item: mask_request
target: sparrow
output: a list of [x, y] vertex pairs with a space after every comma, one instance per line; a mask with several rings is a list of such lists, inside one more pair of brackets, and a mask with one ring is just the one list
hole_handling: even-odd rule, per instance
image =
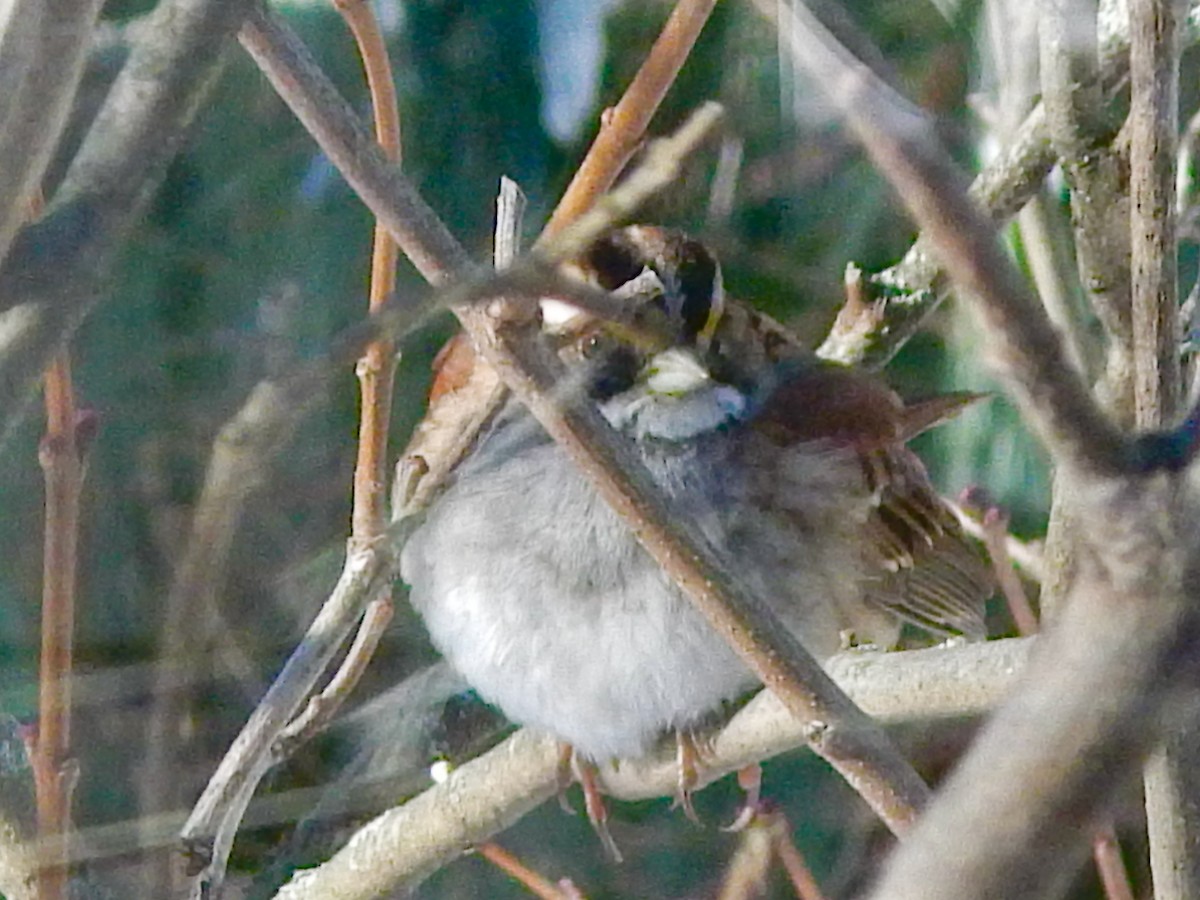
[[[893, 648], [906, 621], [939, 636], [984, 637], [983, 603], [992, 592], [991, 572], [905, 442], [956, 405], [950, 401], [906, 407], [880, 380], [812, 357], [776, 322], [726, 298], [719, 263], [705, 246], [679, 231], [634, 225], [614, 232], [594, 245], [576, 267], [582, 277], [637, 304], [639, 316], [654, 320], [658, 340], [641, 343], [547, 304], [547, 326], [564, 362], [613, 428], [630, 441], [660, 489], [684, 511], [688, 521], [814, 655], [825, 660], [851, 642]], [[477, 692], [514, 722], [549, 733], [594, 764], [643, 756], [668, 732], [686, 732], [758, 682], [640, 545], [630, 531], [526, 410], [511, 399], [494, 419], [402, 551], [400, 573], [437, 649]]]

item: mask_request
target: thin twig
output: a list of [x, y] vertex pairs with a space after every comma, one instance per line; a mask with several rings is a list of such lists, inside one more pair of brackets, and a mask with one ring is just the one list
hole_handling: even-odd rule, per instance
[[773, 838], [765, 822], [757, 819], [741, 831], [735, 852], [727, 867], [716, 900], [752, 900], [765, 894], [774, 853]]
[[[517, 857], [495, 843], [485, 842], [475, 847], [474, 851], [524, 886], [533, 894], [543, 900], [567, 900], [568, 896], [561, 886], [554, 884], [534, 870], [520, 861]], [[571, 896], [583, 898], [576, 890]]]
[[768, 815], [767, 826], [771, 833], [775, 854], [784, 868], [799, 900], [824, 900], [824, 894], [792, 837], [790, 824], [783, 813], [777, 811]]
[[1114, 828], [1109, 824], [1095, 833], [1092, 843], [1093, 858], [1100, 877], [1106, 900], [1134, 900], [1134, 895], [1121, 854], [1121, 849]]
[[[1020, 539], [1009, 533], [1004, 538], [1004, 555], [1019, 567], [1032, 580], [1039, 583], [1044, 580], [1045, 566], [1042, 547], [1036, 542], [1028, 542]], [[985, 527], [978, 516], [968, 513], [964, 508], [964, 504], [949, 498], [943, 498], [953, 512], [966, 533], [981, 541], [985, 541]]]
[[[355, 541], [370, 542], [383, 533], [387, 523], [388, 432], [395, 367], [394, 347], [389, 340], [371, 342], [357, 368], [361, 388], [361, 407], [359, 441], [354, 484], [353, 535]], [[366, 73], [371, 97], [377, 139], [387, 158], [399, 167], [401, 159], [400, 121], [396, 93], [386, 46], [376, 18], [367, 0], [335, 0], [335, 4], [354, 35]], [[398, 246], [383, 226], [376, 224], [374, 232], [368, 309], [375, 313], [395, 289]]]
[[1009, 518], [1006, 512], [996, 505], [983, 511], [983, 539], [996, 574], [997, 580], [1019, 634], [1024, 637], [1035, 635], [1039, 630], [1038, 622], [1029, 600], [1008, 556], [1008, 530]]
[[[361, 398], [358, 449], [354, 477], [351, 553], [380, 539], [387, 527], [388, 438], [396, 364], [394, 343], [385, 336], [370, 342], [356, 366]], [[356, 636], [340, 666], [321, 693], [310, 700], [304, 711], [281, 735], [276, 744], [278, 757], [285, 757], [325, 727], [358, 684], [394, 614], [393, 598], [389, 592], [372, 599], [365, 611]], [[365, 0], [333, 0], [354, 36], [367, 77], [378, 143], [388, 158], [399, 167], [402, 151], [398, 104], [386, 44], [372, 8]], [[395, 289], [399, 246], [379, 223], [374, 226], [368, 309], [373, 315], [383, 307]]]
[[597, 199], [609, 189], [643, 141], [650, 122], [694, 45], [717, 0], [679, 0], [637, 74], [618, 103], [602, 117], [600, 131], [543, 231], [543, 238], [552, 237], [591, 207]]
[[[1040, 632], [1040, 624], [1007, 555], [1006, 539], [1009, 519], [1006, 512], [998, 506], [990, 505], [982, 511], [984, 541], [1011, 614], [1021, 636], [1030, 637]], [[1092, 843], [1093, 857], [1105, 888], [1107, 900], [1132, 900], [1127, 873], [1125, 869], [1115, 829], [1110, 818], [1095, 829]]]
[[389, 591], [374, 598], [367, 604], [354, 639], [344, 659], [324, 689], [310, 699], [304, 710], [281, 731], [274, 742], [273, 765], [278, 764], [291, 756], [297, 748], [308, 741], [326, 727], [365, 672], [394, 614], [394, 606]]
[[41, 859], [38, 874], [39, 900], [63, 900], [68, 893], [72, 795], [77, 778], [77, 765], [71, 758], [71, 709], [74, 632], [78, 570], [79, 503], [84, 474], [83, 447], [68, 358], [65, 352], [57, 358], [47, 375], [45, 390], [47, 429], [38, 452], [46, 483], [42, 619], [42, 643], [39, 679], [39, 709], [38, 730], [32, 762], [37, 791], [38, 837], [49, 853]]
[[366, 603], [390, 589], [393, 561], [384, 544], [376, 544], [350, 556], [337, 586], [301, 642], [228, 751], [181, 831], [185, 849], [200, 877], [193, 886], [194, 896], [209, 896], [209, 890], [223, 882], [228, 850], [253, 791], [274, 762], [273, 744], [294, 715], [351, 630]]

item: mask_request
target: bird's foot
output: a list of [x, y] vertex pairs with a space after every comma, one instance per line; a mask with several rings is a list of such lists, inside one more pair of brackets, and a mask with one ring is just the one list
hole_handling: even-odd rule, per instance
[[704, 750], [696, 734], [690, 730], [676, 729], [675, 734], [677, 757], [677, 794], [672, 808], [681, 808], [688, 819], [699, 826], [703, 824], [695, 810], [692, 801], [692, 796], [700, 780], [700, 772], [703, 765]]
[[573, 763], [575, 756], [574, 748], [569, 744], [560, 742], [558, 746], [558, 756], [556, 770], [556, 789], [558, 801], [562, 810], [572, 815], [576, 814], [576, 810], [572, 806], [566, 792], [574, 780]]
[[761, 794], [762, 768], [757, 762], [740, 768], [737, 774], [738, 783], [744, 792], [745, 798], [742, 807], [734, 821], [722, 830], [728, 832], [740, 832], [752, 824], [763, 810], [764, 806]]
[[576, 814], [567, 799], [566, 792], [576, 773], [582, 789], [587, 817], [609, 858], [618, 863], [624, 860], [607, 826], [608, 811], [599, 787], [597, 764], [578, 755], [572, 746], [560, 743], [557, 771], [558, 794], [560, 805], [567, 813]]

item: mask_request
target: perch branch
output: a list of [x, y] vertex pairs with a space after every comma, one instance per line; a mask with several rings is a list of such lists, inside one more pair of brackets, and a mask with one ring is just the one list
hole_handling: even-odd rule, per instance
[[[357, 900], [410, 889], [468, 848], [491, 837], [555, 793], [558, 752], [554, 742], [523, 730], [492, 750], [452, 772], [449, 781], [433, 786], [406, 804], [384, 813], [368, 824], [326, 863], [299, 873], [276, 895], [279, 900], [335, 895], [345, 900]], [[884, 722], [978, 715], [1000, 701], [1019, 677], [1032, 646], [1027, 640], [1006, 640], [972, 645], [889, 654], [848, 654], [831, 659], [830, 671], [841, 688], [868, 713]], [[805, 745], [806, 730], [772, 693], [763, 691], [733, 718], [713, 740], [701, 777], [708, 783], [747, 765]], [[663, 746], [656, 757], [603, 770], [605, 792], [624, 799], [673, 796], [678, 787], [678, 768], [672, 747]]]

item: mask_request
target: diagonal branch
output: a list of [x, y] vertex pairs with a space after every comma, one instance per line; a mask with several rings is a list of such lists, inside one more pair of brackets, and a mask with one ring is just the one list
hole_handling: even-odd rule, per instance
[[[680, 529], [642, 466], [592, 407], [572, 398], [556, 404], [559, 362], [536, 340], [514, 323], [496, 324], [476, 308], [456, 306], [456, 311], [488, 359], [549, 431], [582, 464], [610, 503], [614, 503], [650, 552], [680, 581], [763, 680], [786, 699], [790, 709], [808, 723], [813, 746], [830, 760], [897, 831], [910, 824], [928, 790], [883, 733], [840, 692], [802, 647], [774, 622], [759, 600], [744, 593], [723, 570], [711, 549]], [[467, 268], [465, 255], [398, 171], [386, 164], [376, 147], [285, 26], [259, 6], [243, 31], [243, 40], [284, 97], [350, 181], [366, 203], [432, 281]], [[223, 762], [184, 828], [183, 837], [202, 867], [213, 867], [199, 884], [222, 871], [231, 836], [222, 824], [239, 819], [249, 792], [270, 764], [266, 750], [282, 717], [290, 716], [310, 686], [293, 679], [283, 698], [279, 679]], [[541, 255], [543, 259], [571, 257], [612, 223], [612, 211], [603, 202], [564, 231]], [[674, 164], [649, 166], [642, 190], [659, 188], [673, 177], [681, 154], [698, 143], [714, 122], [713, 109], [703, 109], [675, 140], [679, 149], [661, 151]]]
[[25, 223], [28, 198], [41, 191], [43, 177], [71, 109], [92, 41], [93, 31], [102, 3], [97, 0], [23, 0], [6, 4], [0, 14], [0, 126], [0, 260], [4, 259], [18, 230]]
[[106, 273], [178, 147], [182, 135], [219, 72], [227, 43], [244, 14], [244, 0], [167, 0], [158, 6], [138, 40], [44, 219], [20, 233], [0, 271], [0, 440], [8, 435], [24, 413], [49, 362], [100, 298]]
[[[875, 163], [891, 181], [956, 285], [978, 300], [973, 305], [988, 332], [992, 358], [1019, 403], [1061, 463], [1105, 475], [1121, 472], [1131, 456], [1123, 438], [1098, 408], [1078, 372], [1070, 366], [1060, 339], [1043, 309], [1021, 281], [1011, 262], [1001, 252], [992, 226], [967, 196], [962, 176], [935, 138], [928, 118], [847, 54], [811, 14], [797, 5], [788, 34], [790, 52], [826, 92]], [[754, 3], [769, 18], [775, 7], [763, 0]]]
[[643, 141], [650, 122], [690, 52], [716, 4], [716, 0], [682, 0], [676, 6], [635, 78], [616, 106], [606, 112], [598, 135], [544, 229], [543, 238], [552, 236], [588, 209], [614, 182]]
[[1087, 548], [1074, 589], [1055, 627], [1046, 632], [1020, 689], [995, 715], [904, 844], [894, 853], [872, 895], [892, 900], [1041, 895], [1062, 882], [1087, 850], [1086, 837], [1122, 786], [1129, 784], [1196, 677], [1192, 648], [1200, 630], [1200, 618], [1192, 601], [1200, 571], [1200, 550], [1195, 541], [1197, 511], [1196, 494], [1165, 458], [1139, 469], [1135, 447], [1104, 419], [1076, 379], [1069, 379], [1061, 350], [1042, 313], [997, 254], [990, 230], [953, 185], [953, 172], [927, 136], [921, 117], [868, 75], [809, 17], [798, 10], [791, 29], [794, 49], [894, 184], [986, 325], [996, 363], [1072, 481], [1080, 511], [1082, 545]]
[[[931, 242], [923, 234], [899, 263], [871, 277], [870, 281], [878, 308], [869, 310], [844, 309], [819, 350], [820, 356], [848, 364], [859, 364], [872, 369], [882, 368], [946, 296], [947, 286], [940, 264], [931, 251]], [[973, 199], [993, 222], [1000, 223], [1015, 215], [1037, 191], [1057, 160], [1045, 107], [1040, 103], [1030, 112], [1005, 151], [976, 177], [969, 190]], [[1100, 60], [1095, 83], [1089, 81], [1078, 86], [1082, 90], [1098, 89], [1106, 101], [1111, 100], [1128, 78], [1129, 34], [1127, 18], [1117, 15], [1099, 23], [1110, 31], [1100, 35]], [[1186, 24], [1185, 41], [1190, 45], [1200, 39], [1200, 6], [1192, 5]], [[1112, 320], [1109, 326], [1120, 328], [1119, 318]]]

